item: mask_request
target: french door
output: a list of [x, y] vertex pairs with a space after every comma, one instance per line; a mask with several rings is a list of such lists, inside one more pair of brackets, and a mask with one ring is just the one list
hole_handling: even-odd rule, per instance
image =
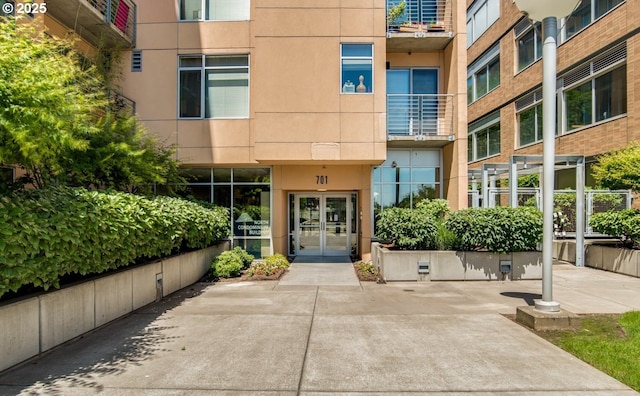
[[351, 234], [352, 202], [348, 194], [332, 194], [304, 193], [295, 195], [294, 206], [295, 213], [294, 218], [295, 227], [294, 232], [295, 255], [340, 256], [344, 255], [348, 256], [351, 252]]

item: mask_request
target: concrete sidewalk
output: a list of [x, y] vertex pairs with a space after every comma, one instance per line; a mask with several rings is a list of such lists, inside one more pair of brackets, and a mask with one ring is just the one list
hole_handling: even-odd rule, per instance
[[[294, 264], [292, 271], [281, 281], [231, 283], [210, 285], [197, 284], [40, 357], [0, 376], [0, 394], [113, 395], [240, 395], [416, 394], [479, 395], [637, 395], [634, 391], [538, 337], [500, 314], [515, 314], [515, 307], [527, 304], [539, 296], [541, 281], [493, 282], [370, 283], [340, 286], [287, 284], [299, 264]], [[566, 265], [555, 265], [554, 270], [554, 297], [565, 308], [578, 313], [622, 312], [640, 308], [640, 279]]]

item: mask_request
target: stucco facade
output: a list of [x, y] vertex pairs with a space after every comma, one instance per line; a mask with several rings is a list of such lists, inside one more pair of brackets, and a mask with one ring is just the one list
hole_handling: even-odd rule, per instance
[[[387, 25], [387, 8], [397, 3], [389, 0], [243, 0], [236, 2], [213, 0], [135, 0], [135, 38], [122, 49], [122, 78], [118, 88], [123, 95], [134, 101], [139, 120], [164, 143], [175, 145], [186, 175], [190, 177], [189, 192], [195, 197], [230, 206], [234, 223], [233, 242], [237, 246], [256, 244], [252, 252], [262, 256], [276, 252], [288, 254], [362, 254], [370, 252], [375, 213], [388, 206], [409, 206], [423, 197], [447, 199], [453, 209], [467, 206], [465, 70], [466, 66], [465, 3], [461, 0], [409, 1], [404, 26], [413, 24], [417, 33], [404, 33]], [[389, 70], [396, 71], [404, 87], [399, 91], [387, 82]], [[87, 8], [86, 0], [73, 0], [74, 7]], [[419, 17], [411, 13], [414, 8], [424, 9]], [[110, 7], [118, 7], [119, 0], [110, 0]], [[318, 241], [302, 237], [318, 234]]]

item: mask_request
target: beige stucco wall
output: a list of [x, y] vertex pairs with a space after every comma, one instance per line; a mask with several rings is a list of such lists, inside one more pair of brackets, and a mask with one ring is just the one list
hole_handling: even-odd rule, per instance
[[[287, 252], [287, 246], [288, 218], [289, 214], [288, 203], [288, 194], [292, 193], [309, 192], [356, 193], [358, 197], [355, 216], [358, 220], [358, 243], [361, 255], [370, 252], [370, 248], [372, 224], [370, 216], [371, 206], [371, 165], [275, 165], [272, 171], [273, 222], [272, 229], [274, 252]], [[319, 184], [316, 176], [325, 176], [326, 183]]]

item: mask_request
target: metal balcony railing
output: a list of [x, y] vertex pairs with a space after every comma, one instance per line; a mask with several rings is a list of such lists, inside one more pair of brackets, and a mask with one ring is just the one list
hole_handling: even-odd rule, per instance
[[[438, 34], [446, 33], [450, 35], [453, 31], [453, 4], [452, 0], [387, 0], [386, 4], [387, 14], [387, 33], [417, 33], [425, 38], [429, 33]], [[404, 2], [405, 4], [404, 11], [396, 19], [390, 18], [393, 14], [393, 8]]]
[[119, 31], [133, 44], [135, 44], [135, 21], [137, 9], [137, 5], [132, 0], [85, 0], [103, 16], [105, 23], [113, 25], [114, 28]]
[[389, 136], [453, 136], [453, 95], [443, 94], [387, 94], [387, 132]]

